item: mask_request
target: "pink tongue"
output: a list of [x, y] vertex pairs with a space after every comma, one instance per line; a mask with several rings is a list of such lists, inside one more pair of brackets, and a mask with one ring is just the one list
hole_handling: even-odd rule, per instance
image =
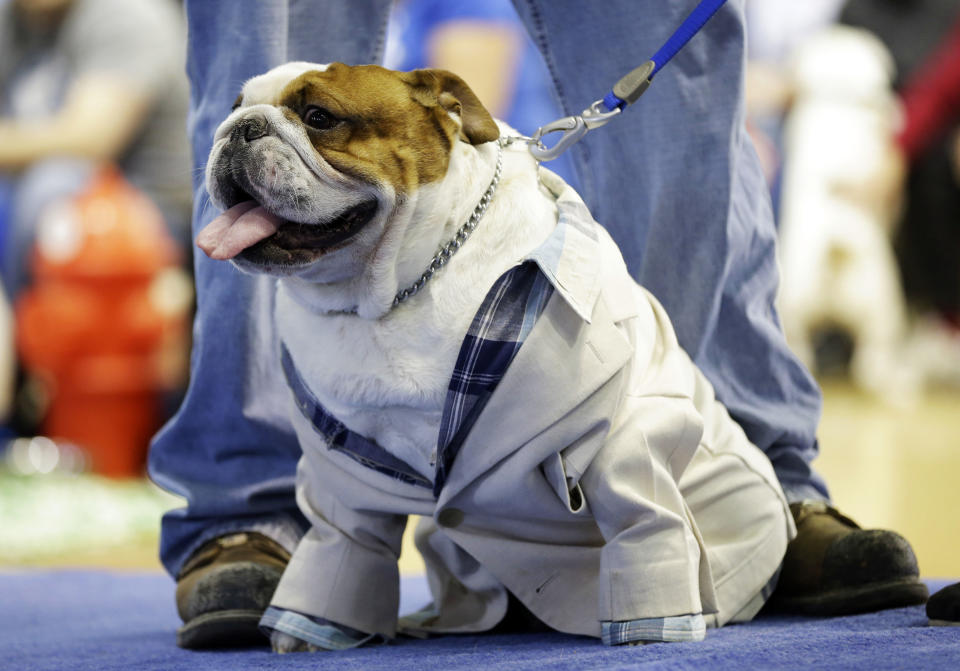
[[271, 214], [253, 201], [245, 201], [234, 206], [212, 221], [197, 235], [196, 244], [211, 258], [217, 260], [231, 259], [247, 248], [275, 233], [283, 220]]

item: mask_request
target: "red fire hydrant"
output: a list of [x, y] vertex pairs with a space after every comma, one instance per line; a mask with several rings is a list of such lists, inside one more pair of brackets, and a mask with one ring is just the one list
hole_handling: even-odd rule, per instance
[[178, 266], [178, 251], [156, 206], [111, 167], [101, 169], [87, 189], [71, 199], [52, 205], [40, 218], [32, 261], [34, 283], [16, 304], [16, 336], [19, 355], [27, 372], [44, 383], [50, 402], [41, 428], [45, 435], [73, 443], [88, 451], [93, 471], [116, 477], [142, 475], [149, 439], [161, 423], [161, 393], [175, 381], [176, 351], [186, 349], [186, 320], [191, 297], [189, 282]]

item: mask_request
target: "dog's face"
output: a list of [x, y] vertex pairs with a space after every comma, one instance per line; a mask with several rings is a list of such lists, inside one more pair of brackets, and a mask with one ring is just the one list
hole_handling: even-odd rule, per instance
[[325, 65], [290, 63], [247, 81], [233, 111], [217, 129], [206, 172], [208, 190], [214, 203], [227, 211], [200, 233], [196, 243], [214, 259], [230, 259], [243, 270], [303, 278], [312, 282], [335, 283], [360, 275], [371, 262], [391, 263], [382, 258], [385, 247], [399, 249], [411, 223], [397, 214], [427, 185], [440, 182], [446, 174], [452, 151], [458, 142], [473, 145], [494, 141], [500, 133], [496, 124], [464, 82], [450, 72], [431, 70], [398, 73], [375, 66]]

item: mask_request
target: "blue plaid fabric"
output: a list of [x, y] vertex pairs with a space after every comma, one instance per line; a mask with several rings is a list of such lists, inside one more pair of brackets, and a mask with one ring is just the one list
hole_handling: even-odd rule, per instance
[[330, 622], [322, 618], [317, 618], [286, 609], [269, 606], [259, 621], [259, 627], [268, 637], [273, 630], [287, 634], [325, 650], [343, 650], [358, 647], [380, 637]]
[[606, 645], [617, 645], [640, 642], [685, 642], [700, 641], [705, 638], [706, 630], [704, 617], [700, 614], [673, 617], [641, 619], [630, 621], [602, 623], [602, 642]]
[[526, 263], [513, 268], [500, 277], [490, 290], [473, 320], [461, 347], [447, 392], [438, 439], [434, 495], [438, 497], [461, 446], [487, 401], [542, 312], [552, 292], [552, 286], [534, 263]]

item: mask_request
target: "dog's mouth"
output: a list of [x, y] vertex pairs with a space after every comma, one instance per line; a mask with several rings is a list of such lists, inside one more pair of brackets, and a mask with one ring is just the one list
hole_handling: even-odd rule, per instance
[[377, 199], [368, 199], [348, 208], [325, 223], [307, 224], [287, 221], [273, 214], [252, 200], [245, 200], [233, 206], [208, 225], [197, 237], [197, 245], [212, 258], [220, 260], [238, 258], [257, 265], [280, 266], [302, 265], [313, 262], [323, 255], [343, 245], [361, 231], [374, 217], [378, 208]]
[[377, 201], [373, 199], [360, 203], [340, 213], [332, 220], [323, 224], [305, 224], [293, 222], [285, 222], [279, 225], [276, 232], [242, 251], [241, 256], [250, 262], [291, 265], [312, 261], [315, 257], [325, 254], [353, 237], [371, 221], [377, 210]]

